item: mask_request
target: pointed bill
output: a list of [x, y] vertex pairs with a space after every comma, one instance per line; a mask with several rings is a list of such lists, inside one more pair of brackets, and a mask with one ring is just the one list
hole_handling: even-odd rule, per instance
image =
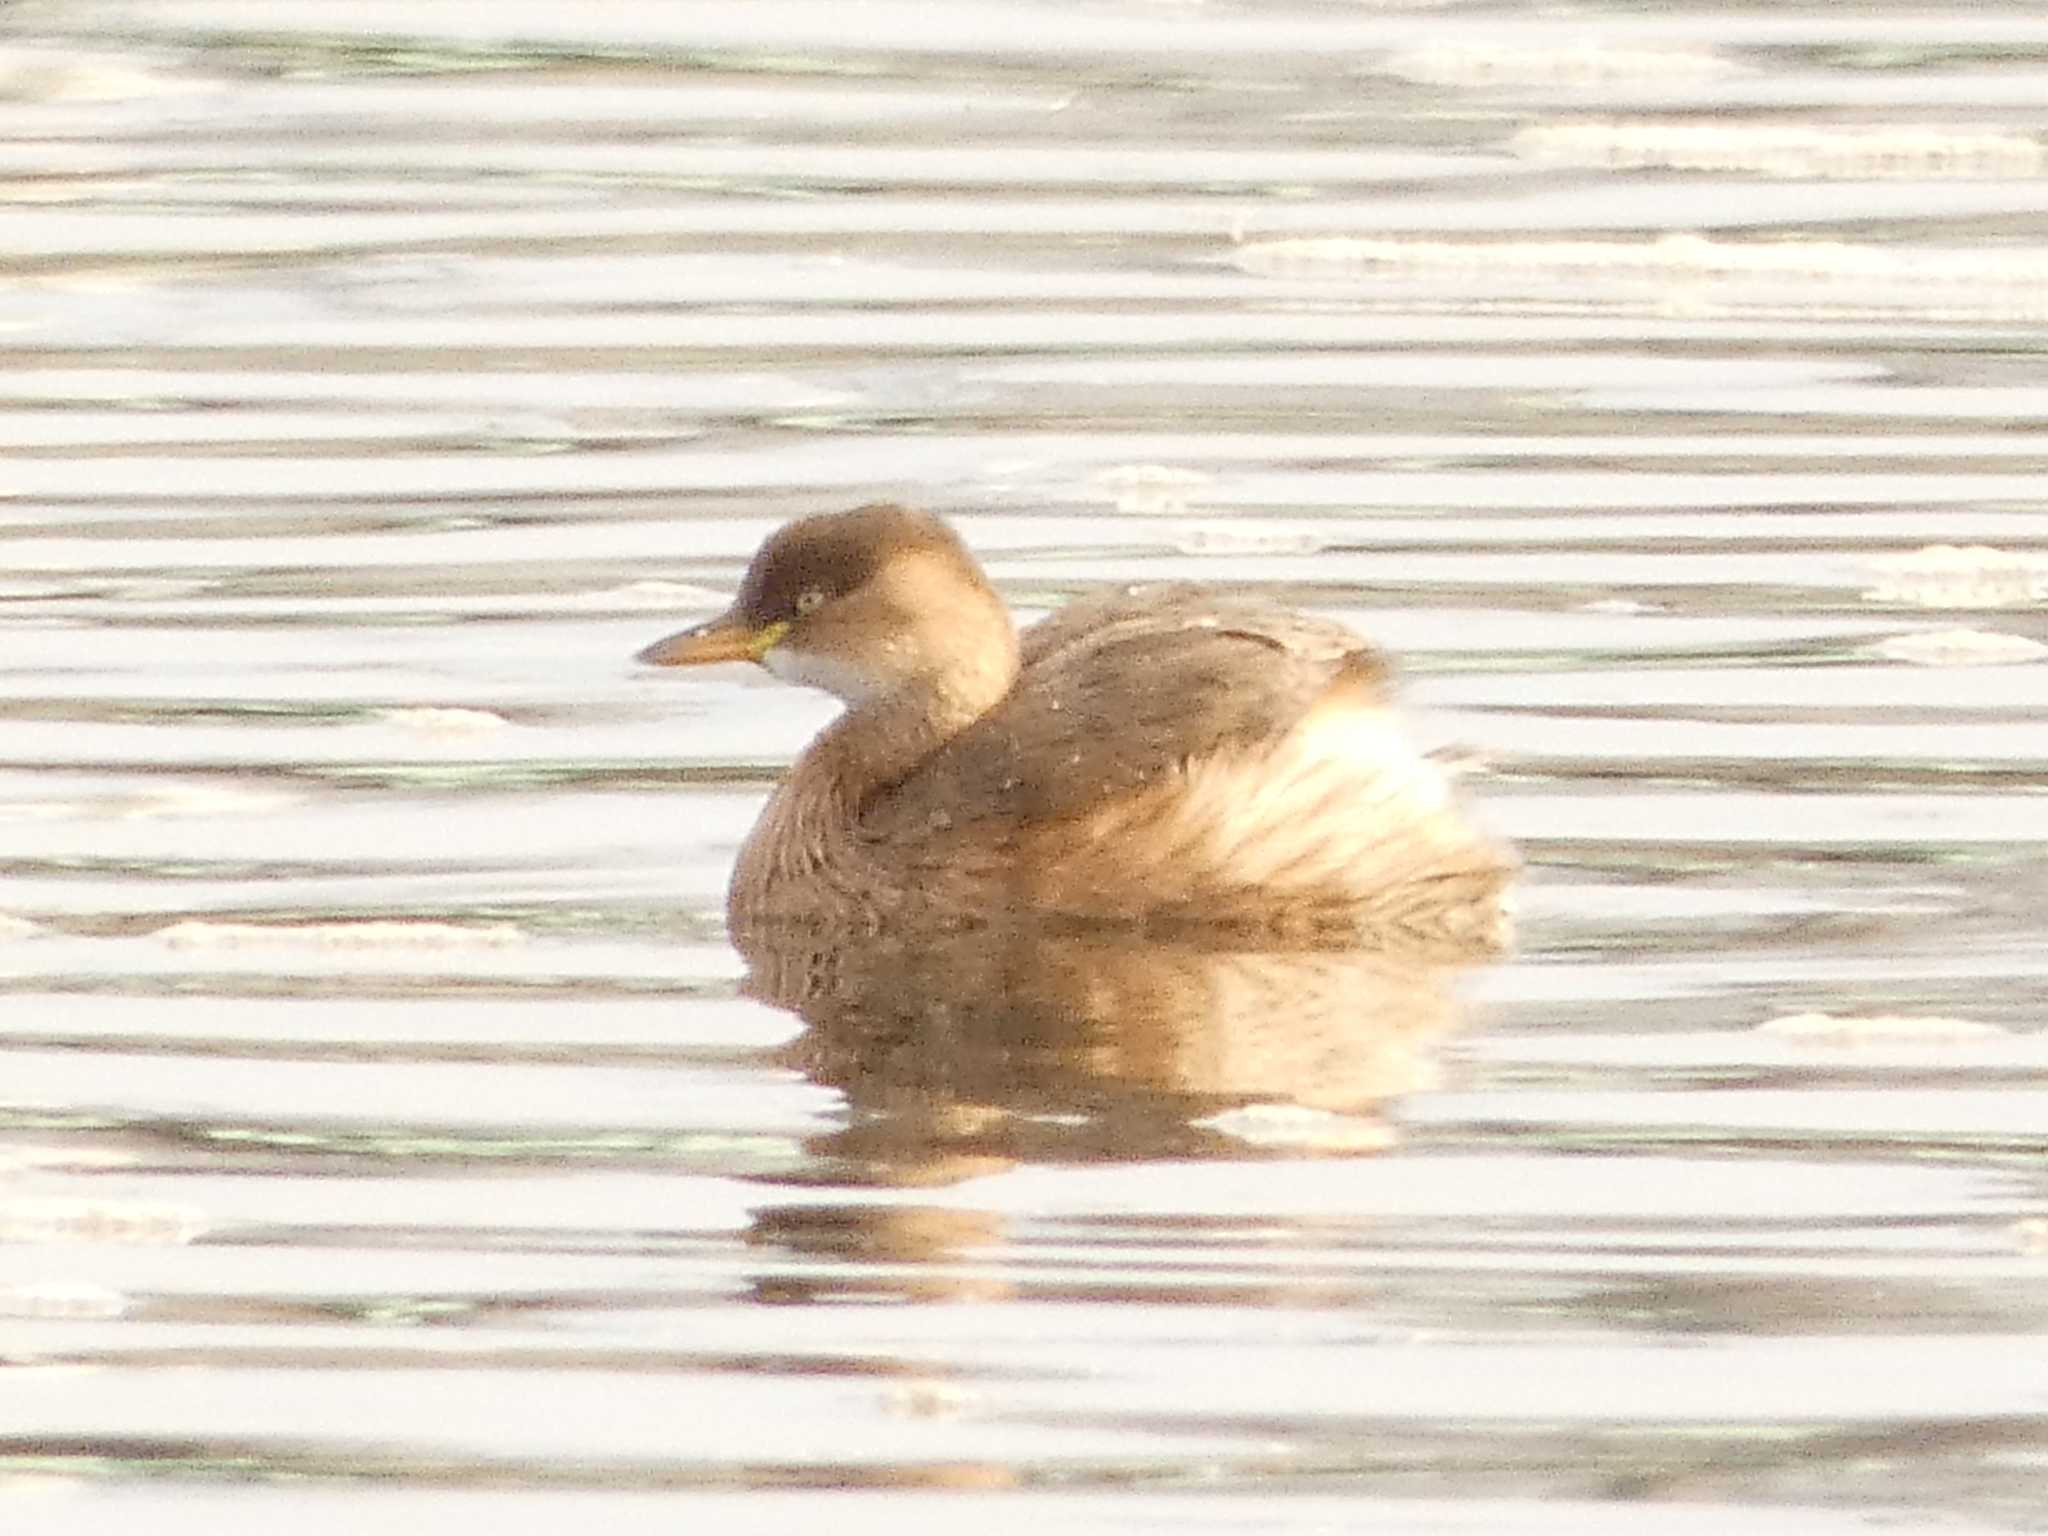
[[727, 613], [662, 639], [637, 653], [636, 660], [650, 665], [683, 666], [736, 661], [760, 662], [766, 652], [780, 640], [789, 626], [783, 622], [754, 627]]

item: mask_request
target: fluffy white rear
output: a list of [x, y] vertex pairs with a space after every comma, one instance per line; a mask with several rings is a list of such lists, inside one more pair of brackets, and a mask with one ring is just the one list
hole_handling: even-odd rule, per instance
[[1501, 933], [1499, 896], [1513, 866], [1504, 853], [1469, 826], [1446, 773], [1414, 746], [1389, 708], [1338, 688], [1277, 744], [1263, 751], [1213, 757], [1188, 764], [1181, 773], [1103, 810], [1061, 842], [1046, 873], [1048, 894], [1069, 907], [1089, 890], [1141, 889], [1192, 921], [1249, 925], [1454, 930], [1470, 938]]

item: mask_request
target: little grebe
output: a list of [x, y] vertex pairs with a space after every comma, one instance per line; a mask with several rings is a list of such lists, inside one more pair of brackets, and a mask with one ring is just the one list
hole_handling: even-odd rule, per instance
[[1444, 771], [1407, 741], [1393, 718], [1383, 659], [1349, 629], [1259, 601], [1178, 585], [1119, 590], [1070, 604], [1020, 635], [972, 555], [939, 518], [893, 505], [873, 505], [787, 524], [757, 552], [728, 611], [646, 648], [638, 659], [662, 666], [745, 660], [842, 698], [849, 708], [802, 753], [743, 845], [728, 893], [736, 938], [792, 923], [840, 929], [1028, 915], [1327, 942], [1422, 930], [1498, 936], [1512, 858], [1465, 822]]

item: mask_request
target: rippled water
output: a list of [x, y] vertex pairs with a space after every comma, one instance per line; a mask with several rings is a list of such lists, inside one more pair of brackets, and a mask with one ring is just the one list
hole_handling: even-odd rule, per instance
[[[2048, 22], [2028, 8], [1663, 9], [1182, 3], [871, 5], [19, 0], [0, 34], [0, 1524], [13, 1531], [550, 1527], [806, 1529], [846, 1517], [1082, 1530], [1798, 1531], [2036, 1528], [2048, 1509], [2048, 795], [2048, 388]], [[1364, 956], [1335, 969], [1043, 952], [1022, 971], [934, 961], [898, 1007], [804, 1023], [742, 990], [719, 901], [738, 837], [828, 703], [759, 678], [643, 676], [632, 651], [722, 601], [747, 553], [782, 518], [891, 494], [952, 515], [1023, 611], [1113, 580], [1181, 576], [1247, 584], [1356, 622], [1403, 656], [1421, 728], [1483, 760], [1474, 793], [1529, 860], [1520, 954], [1457, 976]]]

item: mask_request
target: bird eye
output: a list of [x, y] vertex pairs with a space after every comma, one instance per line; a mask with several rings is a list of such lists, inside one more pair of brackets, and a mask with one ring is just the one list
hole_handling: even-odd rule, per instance
[[825, 601], [825, 594], [821, 589], [811, 588], [800, 593], [795, 603], [796, 611], [799, 615], [807, 614], [819, 607]]

